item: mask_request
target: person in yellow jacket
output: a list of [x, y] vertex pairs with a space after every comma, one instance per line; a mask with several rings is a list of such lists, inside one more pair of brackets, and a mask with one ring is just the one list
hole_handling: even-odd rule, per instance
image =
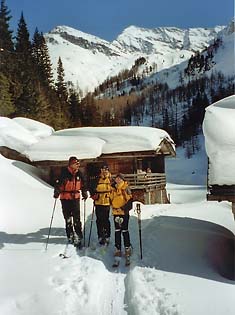
[[129, 212], [132, 208], [132, 203], [133, 201], [131, 191], [127, 183], [124, 179], [123, 174], [119, 174], [114, 178], [115, 183], [112, 187], [111, 200], [112, 209], [112, 213], [114, 217], [115, 235], [115, 246], [116, 250], [115, 251], [114, 256], [121, 257], [121, 233], [123, 236], [125, 251], [125, 257], [130, 256], [131, 252], [131, 248], [130, 237], [128, 228], [129, 222]]
[[94, 185], [90, 187], [90, 191], [91, 197], [94, 201], [95, 210], [96, 216], [96, 224], [97, 228], [98, 240], [101, 245], [109, 244], [110, 236], [111, 231], [109, 218], [110, 208], [111, 181], [111, 174], [107, 165], [105, 164], [101, 166], [99, 175], [96, 180]]

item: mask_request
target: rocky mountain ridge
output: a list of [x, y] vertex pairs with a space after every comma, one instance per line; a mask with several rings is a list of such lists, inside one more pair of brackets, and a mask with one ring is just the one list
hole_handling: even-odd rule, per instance
[[61, 57], [65, 71], [66, 77], [66, 81], [72, 82], [75, 87], [79, 89], [85, 94], [89, 91], [91, 91], [109, 77], [113, 76], [126, 69], [130, 69], [138, 58], [143, 57], [145, 58], [149, 66], [154, 65], [155, 72], [170, 68], [189, 59], [193, 53], [205, 49], [220, 34], [227, 28], [224, 26], [217, 26], [213, 28], [196, 28], [182, 29], [174, 27], [162, 27], [151, 29], [142, 28], [134, 26], [130, 26], [123, 31], [112, 43], [97, 37], [66, 26], [58, 26], [50, 32], [45, 34], [52, 62], [55, 70], [57, 65], [58, 58]]

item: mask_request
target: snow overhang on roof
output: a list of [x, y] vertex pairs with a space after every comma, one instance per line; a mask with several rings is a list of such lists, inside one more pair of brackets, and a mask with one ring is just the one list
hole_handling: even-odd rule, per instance
[[209, 166], [208, 183], [211, 185], [235, 185], [235, 95], [232, 95], [221, 100], [207, 107], [203, 123], [203, 131], [205, 138], [206, 151], [209, 158]]
[[[175, 155], [175, 149], [173, 140], [170, 137], [164, 130], [149, 127], [131, 126], [126, 127], [87, 127], [67, 129], [55, 132], [51, 136], [47, 137], [32, 145], [25, 151], [26, 156], [32, 161], [42, 161], [44, 160], [63, 161], [67, 160], [69, 156], [74, 155], [81, 159], [89, 159], [96, 158], [100, 156], [114, 153], [131, 152], [153, 151], [157, 154], [162, 149], [163, 154]], [[166, 149], [166, 143], [168, 146], [168, 150], [164, 149], [164, 145]]]

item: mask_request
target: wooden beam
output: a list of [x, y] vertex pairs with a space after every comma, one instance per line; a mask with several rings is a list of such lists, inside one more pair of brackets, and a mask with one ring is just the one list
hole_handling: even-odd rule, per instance
[[235, 195], [217, 195], [207, 194], [207, 200], [210, 201], [224, 201], [235, 202]]

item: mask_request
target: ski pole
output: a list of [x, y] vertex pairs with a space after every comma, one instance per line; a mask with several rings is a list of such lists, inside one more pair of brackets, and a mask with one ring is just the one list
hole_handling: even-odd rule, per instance
[[93, 222], [94, 217], [95, 205], [95, 204], [93, 204], [93, 208], [92, 213], [91, 222], [89, 235], [88, 244], [88, 248], [90, 245], [91, 234]]
[[84, 199], [84, 219], [83, 217], [84, 221], [83, 227], [84, 241], [84, 248], [85, 246], [85, 228], [86, 214], [86, 199]]
[[53, 209], [50, 223], [48, 235], [46, 245], [45, 250], [47, 250], [49, 239], [52, 225], [54, 214], [56, 206], [57, 198], [55, 200]]
[[138, 218], [139, 234], [140, 251], [140, 256], [142, 260], [143, 255], [142, 254], [142, 242], [141, 227], [141, 210], [140, 205], [138, 202], [136, 205], [136, 210]]

